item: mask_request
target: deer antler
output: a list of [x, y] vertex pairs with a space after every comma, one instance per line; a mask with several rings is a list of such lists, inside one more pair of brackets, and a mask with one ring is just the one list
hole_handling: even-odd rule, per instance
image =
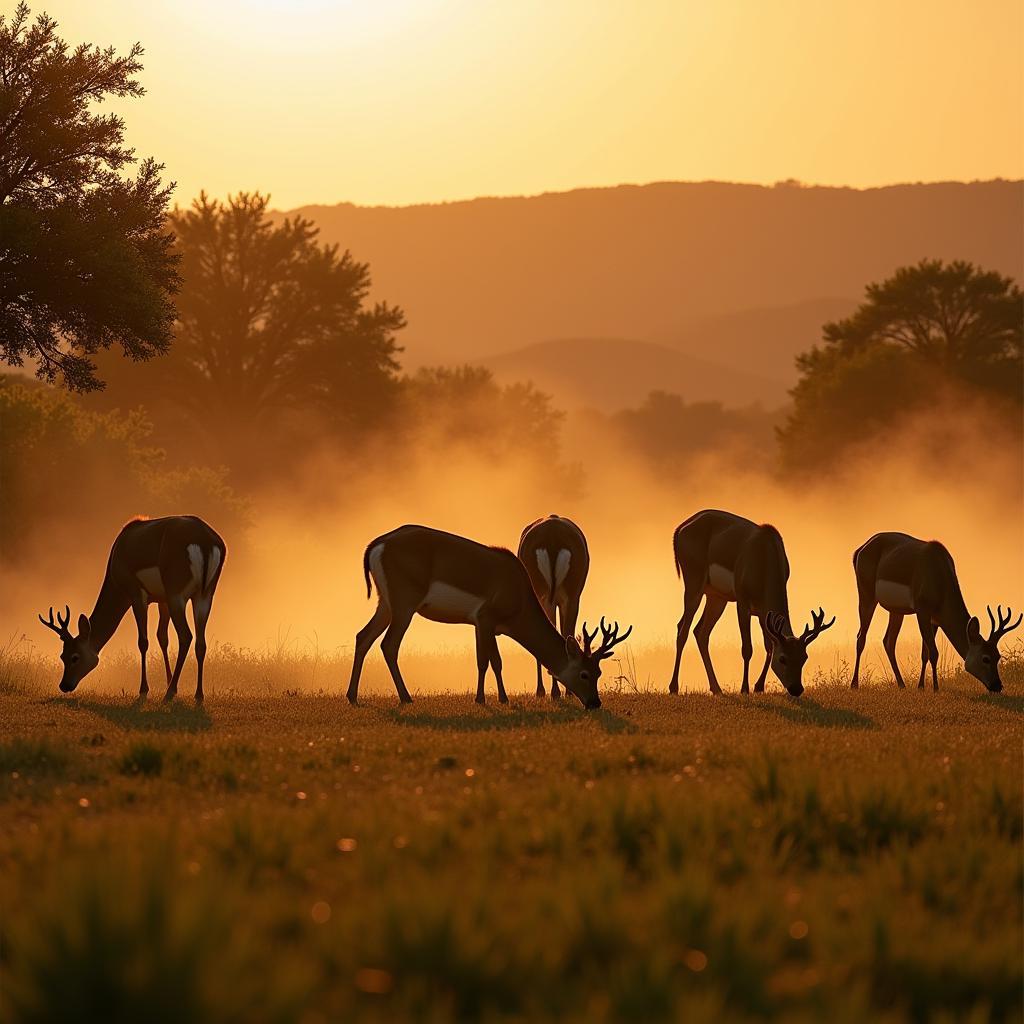
[[997, 642], [1002, 636], [1018, 627], [1024, 619], [1024, 612], [1019, 616], [1016, 621], [1011, 624], [1012, 610], [1009, 606], [1004, 619], [1001, 604], [997, 607], [998, 619], [998, 626], [990, 606], [986, 606], [991, 626], [989, 642]]
[[583, 651], [586, 656], [590, 656], [592, 653], [592, 644], [598, 633], [598, 629], [596, 627], [592, 633], [588, 633], [586, 621], [583, 624]]
[[[595, 650], [591, 651], [589, 640], [585, 651], [586, 655], [603, 659], [609, 657], [613, 648], [627, 639], [633, 630], [632, 624], [623, 634], [619, 635], [619, 625], [617, 621], [610, 627], [606, 626], [603, 615], [600, 622], [600, 628], [602, 635], [601, 645]], [[584, 636], [587, 637], [586, 623], [583, 624]], [[592, 637], [596, 637], [596, 629]]]
[[63, 619], [58, 611], [56, 615], [56, 622], [54, 619], [54, 608], [50, 607], [48, 620], [39, 615], [39, 621], [45, 626], [53, 631], [63, 640], [67, 640], [71, 639], [71, 635], [68, 629], [70, 618], [70, 610], [66, 604], [65, 613]]
[[812, 620], [813, 626], [809, 626], [805, 624], [804, 630], [799, 639], [807, 646], [823, 632], [832, 626], [836, 620], [834, 616], [831, 620], [826, 623], [824, 610], [820, 606], [817, 612], [812, 611]]
[[765, 626], [769, 634], [778, 639], [783, 639], [786, 634], [786, 623], [785, 618], [781, 613], [773, 612], [769, 612], [765, 617]]

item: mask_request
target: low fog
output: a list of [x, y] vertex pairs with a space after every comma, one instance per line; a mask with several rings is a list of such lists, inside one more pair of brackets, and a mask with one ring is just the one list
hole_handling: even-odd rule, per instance
[[[812, 646], [806, 679], [848, 677], [858, 623], [851, 552], [874, 532], [894, 529], [943, 541], [953, 554], [968, 607], [985, 622], [985, 603], [1024, 605], [1021, 465], [1016, 453], [995, 445], [982, 413], [950, 413], [958, 443], [923, 465], [924, 437], [906, 430], [882, 451], [863, 452], [824, 480], [779, 483], [771, 478], [771, 453], [762, 464], [695, 457], [687, 473], [661, 479], [582, 417], [570, 417], [565, 430], [565, 461], [578, 464], [566, 479], [541, 465], [486, 459], [440, 447], [425, 426], [420, 451], [404, 453], [400, 473], [381, 468], [393, 460], [385, 447], [360, 458], [311, 453], [284, 489], [264, 491], [252, 504], [249, 526], [224, 531], [229, 553], [210, 624], [209, 687], [216, 695], [218, 650], [243, 647], [267, 656], [301, 656], [333, 666], [301, 680], [302, 686], [343, 693], [353, 637], [373, 611], [366, 597], [361, 565], [363, 550], [372, 538], [404, 523], [422, 523], [515, 550], [523, 525], [552, 511], [573, 518], [587, 534], [593, 561], [581, 613], [593, 624], [602, 616], [636, 627], [621, 661], [608, 663], [604, 684], [666, 688], [683, 591], [674, 569], [671, 538], [676, 524], [703, 507], [718, 507], [779, 527], [791, 561], [790, 604], [795, 630], [821, 604], [838, 624]], [[57, 680], [59, 643], [36, 619], [36, 612], [67, 603], [75, 616], [92, 611], [111, 541], [129, 514], [203, 509], [118, 509], [117, 495], [111, 495], [111, 514], [86, 522], [77, 517], [75, 494], [66, 494], [66, 514], [40, 539], [17, 573], [2, 576], [2, 609], [7, 646], [50, 658]], [[407, 680], [413, 693], [438, 689], [471, 692], [475, 679], [472, 628], [431, 623], [416, 617], [406, 638]], [[112, 673], [118, 650], [136, 657], [134, 621], [128, 615], [85, 686], [99, 690], [131, 685], [122, 671]], [[737, 689], [740, 676], [739, 639], [732, 605], [716, 628], [712, 642], [723, 687]], [[509, 693], [533, 692], [533, 662], [507, 638], [501, 641]], [[875, 682], [889, 677], [881, 645], [886, 613], [877, 611], [864, 665]], [[691, 637], [683, 660], [682, 687], [692, 691], [706, 690], [706, 677]], [[367, 662], [364, 693], [394, 693], [377, 648]], [[900, 658], [916, 672], [921, 644], [915, 622], [905, 621]], [[181, 690], [186, 694], [195, 670], [190, 661]], [[755, 668], [761, 664], [759, 631], [755, 628]]]

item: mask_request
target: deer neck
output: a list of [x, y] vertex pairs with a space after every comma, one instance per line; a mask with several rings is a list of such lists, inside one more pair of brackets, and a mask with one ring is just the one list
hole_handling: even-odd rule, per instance
[[792, 632], [786, 584], [783, 579], [769, 578], [766, 582], [765, 591], [761, 611], [763, 616], [770, 614], [780, 615], [784, 622], [785, 630]]
[[531, 593], [532, 600], [525, 601], [522, 609], [513, 621], [506, 624], [504, 632], [537, 658], [543, 666], [557, 677], [563, 673], [568, 663], [565, 640], [547, 617], [542, 608]]
[[120, 587], [115, 584], [108, 573], [102, 585], [93, 611], [89, 617], [90, 627], [89, 644], [98, 654], [110, 640], [131, 604], [131, 600]]
[[954, 592], [948, 594], [936, 619], [938, 625], [961, 658], [966, 658], [968, 647], [967, 627], [970, 619], [970, 615], [958, 586], [956, 586]]

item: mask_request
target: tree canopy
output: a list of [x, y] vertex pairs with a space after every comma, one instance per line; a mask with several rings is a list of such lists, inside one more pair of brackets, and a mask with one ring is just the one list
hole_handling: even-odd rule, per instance
[[115, 345], [135, 361], [166, 351], [171, 342], [174, 313], [172, 298], [178, 286], [173, 240], [164, 219], [172, 186], [161, 183], [162, 166], [151, 159], [142, 160], [133, 178], [123, 173], [137, 158], [124, 144], [124, 121], [114, 113], [99, 115], [91, 107], [110, 97], [140, 97], [144, 91], [137, 79], [143, 49], [137, 44], [125, 55], [84, 43], [72, 49], [58, 36], [56, 22], [44, 14], [31, 21], [28, 5], [21, 2], [10, 19], [0, 16], [0, 358], [15, 366], [34, 361], [40, 378], [82, 391], [102, 387], [91, 355]]
[[850, 318], [823, 325], [823, 343], [796, 358], [801, 377], [792, 392], [793, 407], [779, 434], [783, 462], [791, 469], [809, 469], [826, 464], [839, 449], [862, 443], [883, 430], [896, 430], [915, 412], [945, 404], [951, 408], [978, 399], [1019, 419], [1024, 387], [1024, 295], [1013, 280], [961, 261], [928, 260], [896, 271], [888, 280], [867, 286], [865, 300]]
[[274, 224], [267, 214], [268, 198], [260, 193], [240, 193], [221, 203], [202, 194], [187, 211], [175, 211], [171, 218], [178, 238], [185, 284], [180, 299], [175, 352], [162, 379], [176, 401], [205, 414], [219, 414], [233, 421], [262, 422], [283, 410], [315, 408], [331, 420], [353, 426], [385, 400], [398, 369], [395, 333], [406, 325], [401, 309], [382, 302], [366, 305], [371, 282], [369, 267], [333, 245], [319, 245], [315, 225], [299, 216]]

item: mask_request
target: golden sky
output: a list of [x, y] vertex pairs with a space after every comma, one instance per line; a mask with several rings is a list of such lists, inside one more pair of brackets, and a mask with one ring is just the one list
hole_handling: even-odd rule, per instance
[[89, 41], [126, 48], [137, 39], [146, 47], [146, 97], [123, 106], [131, 145], [165, 162], [183, 203], [203, 188], [217, 196], [240, 189], [268, 190], [279, 209], [309, 203], [402, 204], [657, 180], [727, 180], [769, 183], [790, 177], [813, 183], [867, 186], [899, 182], [1024, 176], [1024, 4], [1016, 0], [47, 0], [32, 2], [58, 19], [67, 42]]

